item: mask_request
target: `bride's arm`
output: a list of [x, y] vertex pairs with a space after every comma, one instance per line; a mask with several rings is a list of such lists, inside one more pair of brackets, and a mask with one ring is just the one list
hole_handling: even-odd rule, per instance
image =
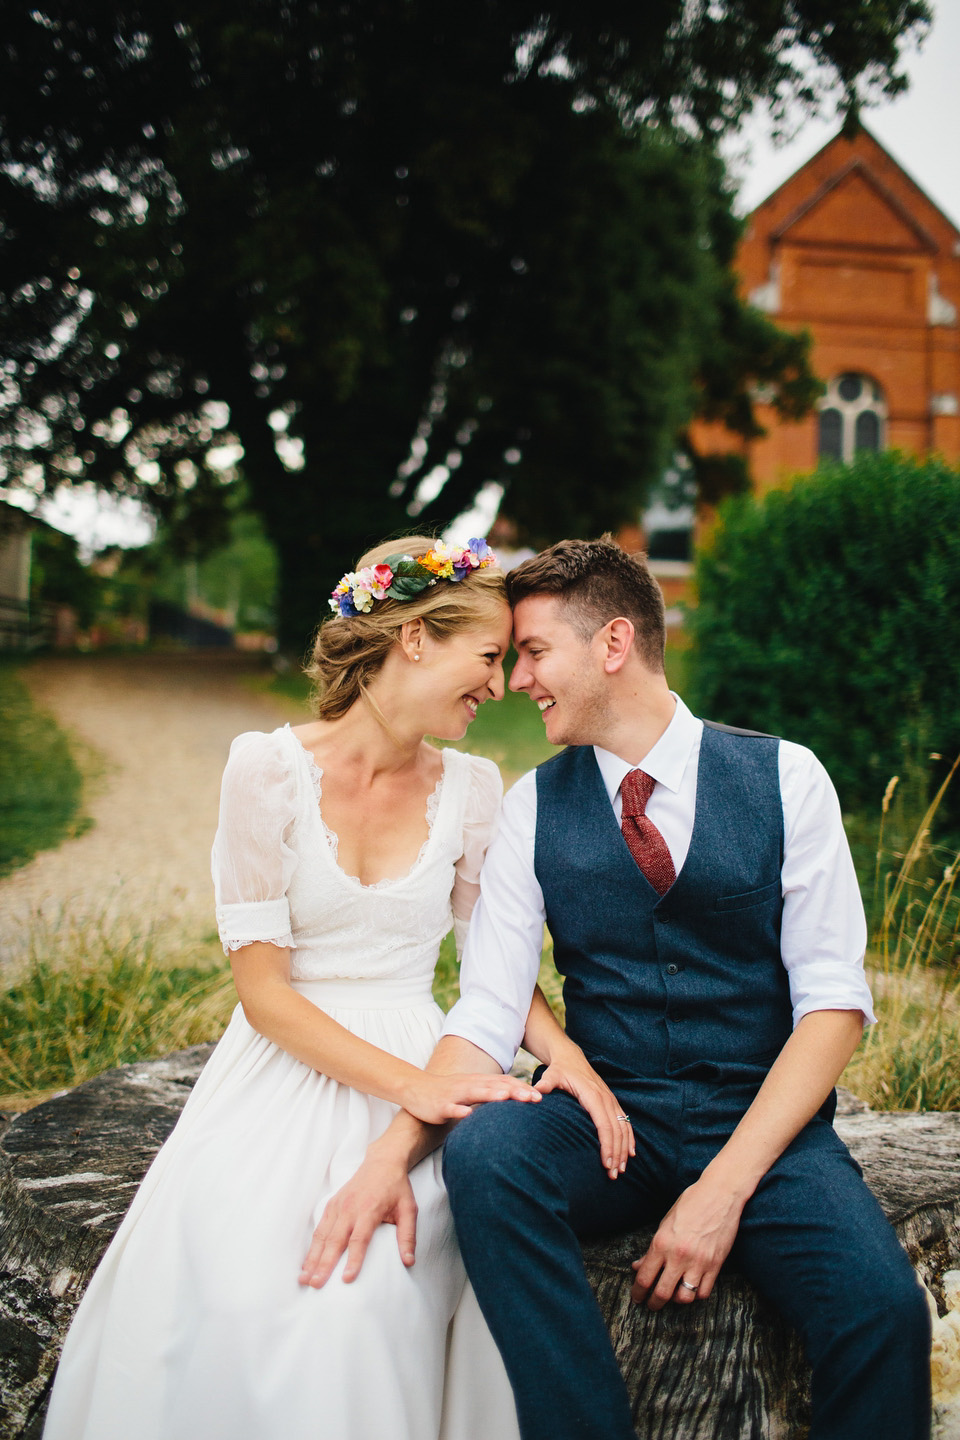
[[251, 732], [235, 739], [223, 777], [218, 829], [213, 848], [212, 862], [219, 932], [231, 959], [236, 986], [246, 1017], [253, 1028], [304, 1063], [339, 1082], [402, 1106], [426, 1121], [439, 1122], [468, 1114], [470, 1104], [517, 1093], [516, 1082], [483, 1074], [447, 1078], [430, 1074], [356, 1037], [293, 989], [290, 983], [290, 957], [293, 941], [288, 892], [300, 859], [292, 838], [303, 797], [298, 789], [297, 768], [291, 765], [290, 740], [283, 732], [267, 735]]
[[[341, 1279], [350, 1283], [359, 1273], [372, 1236], [382, 1223], [395, 1224], [401, 1259], [406, 1266], [412, 1266], [415, 1258], [417, 1208], [409, 1178], [409, 1171], [441, 1144], [452, 1125], [425, 1124], [403, 1109], [394, 1118], [386, 1132], [368, 1147], [364, 1160], [352, 1178], [329, 1201], [317, 1226], [299, 1278], [301, 1284], [320, 1288], [328, 1280], [343, 1253], [348, 1255]], [[464, 1072], [486, 1072], [491, 1079], [506, 1079], [496, 1061], [468, 1040], [452, 1035], [440, 1039], [425, 1072], [438, 1079], [463, 1077]], [[523, 1082], [511, 1081], [521, 1087], [521, 1095], [510, 1097], [538, 1101], [539, 1095]]]
[[[575, 1050], [597, 1089], [592, 1091], [590, 1106], [573, 1085], [561, 1082], [559, 1069], [540, 1087], [570, 1089], [592, 1114], [600, 1132], [609, 1173], [618, 1175], [633, 1142], [631, 1126], [616, 1119], [620, 1106], [556, 1023], [536, 985], [543, 931], [543, 909], [530, 896], [536, 882], [524, 881], [524, 870], [532, 871], [532, 824], [524, 809], [530, 810], [535, 791], [531, 783], [520, 781], [504, 806], [504, 824], [485, 861], [482, 884], [493, 883], [496, 923], [488, 924], [471, 954], [469, 946], [461, 972], [461, 992], [471, 1004], [471, 994], [481, 996], [477, 1012], [490, 1022], [470, 1027], [479, 1039], [488, 1034], [497, 1059], [453, 1027], [440, 1041], [426, 1070], [441, 1075], [470, 1071], [498, 1075], [510, 1065], [526, 1021], [528, 1043], [552, 1068], [565, 1055], [569, 1079], [572, 1074]], [[343, 1280], [353, 1280], [359, 1272], [370, 1240], [380, 1223], [394, 1223], [403, 1264], [414, 1264], [416, 1208], [407, 1172], [443, 1141], [447, 1126], [425, 1126], [408, 1113], [400, 1112], [383, 1135], [368, 1148], [366, 1158], [351, 1180], [329, 1201], [316, 1230], [300, 1276], [301, 1283], [319, 1287], [327, 1281], [345, 1250], [348, 1254]], [[503, 904], [504, 892], [518, 890], [517, 904]], [[470, 911], [476, 896], [475, 891], [463, 890]], [[512, 926], [504, 922], [504, 911], [514, 914]], [[537, 1097], [539, 1089], [527, 1089], [525, 1098]], [[581, 1076], [580, 1091], [592, 1089]]]
[[[408, 1176], [411, 1169], [442, 1142], [451, 1125], [427, 1125], [402, 1109], [382, 1136], [368, 1147], [364, 1161], [351, 1179], [329, 1200], [314, 1235], [300, 1274], [300, 1284], [323, 1287], [346, 1250], [347, 1258], [342, 1277], [348, 1283], [358, 1276], [369, 1244], [380, 1223], [395, 1224], [402, 1262], [410, 1267], [415, 1261], [417, 1208]], [[541, 990], [535, 987], [523, 1043], [549, 1067], [533, 1089], [525, 1088], [523, 1098], [530, 1099], [559, 1088], [574, 1096], [590, 1114], [597, 1127], [604, 1164], [611, 1178], [617, 1178], [636, 1149], [632, 1125], [620, 1118], [620, 1103], [558, 1024]], [[472, 1071], [501, 1075], [499, 1063], [466, 1038], [451, 1034], [441, 1037], [426, 1072], [444, 1077]]]
[[236, 987], [245, 1016], [252, 1028], [310, 1067], [343, 1084], [401, 1106], [419, 1120], [435, 1124], [465, 1117], [473, 1104], [505, 1098], [529, 1099], [529, 1087], [499, 1071], [463, 1074], [444, 1069], [423, 1070], [354, 1035], [290, 986], [290, 950], [259, 940], [232, 951], [231, 961]]

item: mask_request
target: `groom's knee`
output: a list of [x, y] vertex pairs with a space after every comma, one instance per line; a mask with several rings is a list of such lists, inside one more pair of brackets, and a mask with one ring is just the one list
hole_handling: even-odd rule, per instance
[[459, 1123], [446, 1140], [443, 1153], [443, 1174], [455, 1216], [464, 1205], [473, 1202], [483, 1207], [507, 1186], [521, 1183], [531, 1152], [531, 1105], [513, 1101], [490, 1102], [477, 1108], [472, 1115]]

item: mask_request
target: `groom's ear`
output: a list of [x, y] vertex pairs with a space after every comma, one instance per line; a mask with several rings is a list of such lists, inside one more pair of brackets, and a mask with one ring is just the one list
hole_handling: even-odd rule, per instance
[[606, 673], [611, 674], [619, 672], [634, 649], [635, 628], [632, 622], [625, 617], [617, 617], [609, 622], [598, 631], [595, 639], [601, 642], [603, 653], [603, 667]]

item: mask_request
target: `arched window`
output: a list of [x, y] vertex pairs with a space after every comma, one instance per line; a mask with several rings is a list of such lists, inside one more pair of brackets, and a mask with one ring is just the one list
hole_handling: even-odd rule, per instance
[[879, 451], [883, 446], [886, 415], [886, 405], [881, 387], [865, 375], [847, 372], [830, 381], [826, 394], [819, 403], [818, 457], [851, 462], [857, 450]]

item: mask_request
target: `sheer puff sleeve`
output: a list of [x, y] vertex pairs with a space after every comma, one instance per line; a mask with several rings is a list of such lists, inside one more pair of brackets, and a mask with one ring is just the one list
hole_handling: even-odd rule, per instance
[[487, 849], [495, 836], [503, 794], [503, 785], [499, 770], [494, 762], [486, 758], [470, 755], [471, 772], [463, 824], [463, 852], [456, 864], [452, 898], [455, 937], [458, 957], [462, 951], [471, 914], [480, 892], [479, 881], [480, 869]]
[[218, 830], [213, 844], [212, 861], [218, 928], [225, 953], [257, 941], [294, 948], [287, 891], [298, 858], [288, 843], [296, 812], [296, 778], [280, 732], [269, 734], [250, 732], [240, 736], [233, 742], [222, 780]]

